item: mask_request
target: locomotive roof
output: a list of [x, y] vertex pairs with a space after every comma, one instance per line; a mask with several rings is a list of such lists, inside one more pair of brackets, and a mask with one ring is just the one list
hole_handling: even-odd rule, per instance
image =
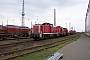
[[18, 26], [16, 25], [5, 25], [8, 26]]
[[23, 28], [28, 28], [30, 27], [23, 26], [11, 25], [7, 25], [5, 26], [12, 27]]
[[62, 29], [66, 29], [68, 28], [64, 28]]
[[20, 26], [20, 28], [30, 28], [28, 27], [24, 26]]
[[45, 22], [47, 23], [43, 23], [42, 25], [48, 24], [49, 25], [54, 25], [50, 23]]
[[0, 25], [0, 26], [4, 26], [2, 25]]

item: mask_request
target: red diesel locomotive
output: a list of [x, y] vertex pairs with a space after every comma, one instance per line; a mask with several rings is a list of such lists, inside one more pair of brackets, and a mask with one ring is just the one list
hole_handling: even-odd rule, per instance
[[17, 37], [15, 38], [20, 37], [26, 37], [30, 36], [32, 38], [36, 40], [42, 39], [46, 39], [50, 38], [63, 36], [75, 34], [77, 32], [74, 30], [70, 30], [69, 32], [67, 28], [62, 28], [64, 27], [58, 26], [54, 27], [53, 24], [48, 23], [44, 23], [42, 24], [37, 24], [33, 25], [33, 28], [31, 29], [28, 27], [25, 26], [21, 27], [23, 26], [12, 25], [8, 25], [4, 26], [0, 25], [0, 38], [4, 40], [8, 38], [6, 37], [11, 37], [9, 38], [13, 37]]
[[48, 23], [45, 23], [41, 24], [37, 24], [33, 25], [32, 33], [31, 37], [36, 40], [39, 39], [46, 39], [55, 37], [64, 36], [68, 35], [69, 33], [68, 34], [68, 29], [66, 28], [64, 28], [60, 26], [54, 27], [53, 24]]
[[30, 36], [30, 33], [31, 29], [29, 27], [23, 26], [24, 27], [20, 26], [12, 25], [8, 25], [4, 26], [0, 25], [0, 39], [4, 40], [8, 38], [7, 37], [13, 38], [11, 37], [15, 38], [20, 37], [26, 37]]
[[29, 34], [30, 28], [28, 27], [22, 26], [24, 27], [20, 26], [12, 25], [7, 25], [7, 27], [8, 37], [16, 37], [20, 36], [21, 37], [25, 37], [29, 36]]
[[69, 33], [71, 35], [76, 34], [76, 31], [74, 30], [70, 30]]

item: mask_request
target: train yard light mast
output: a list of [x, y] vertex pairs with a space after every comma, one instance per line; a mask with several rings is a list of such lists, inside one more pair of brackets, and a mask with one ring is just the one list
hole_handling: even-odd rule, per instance
[[69, 22], [69, 32], [71, 29], [71, 22]]
[[24, 12], [24, 0], [23, 0], [22, 9], [22, 15], [21, 13], [22, 17], [22, 26], [24, 26], [25, 25], [24, 20], [25, 13]]
[[56, 27], [56, 9], [54, 9], [54, 27]]

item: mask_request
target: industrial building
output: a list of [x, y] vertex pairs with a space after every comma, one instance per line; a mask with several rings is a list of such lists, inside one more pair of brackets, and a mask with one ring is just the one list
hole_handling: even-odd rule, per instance
[[85, 21], [85, 34], [89, 36], [90, 36], [90, 0], [89, 1], [89, 2], [86, 14]]

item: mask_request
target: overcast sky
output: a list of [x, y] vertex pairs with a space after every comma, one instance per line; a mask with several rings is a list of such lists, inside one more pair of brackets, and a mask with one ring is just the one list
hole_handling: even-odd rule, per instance
[[[67, 28], [69, 28], [69, 22], [71, 22], [71, 26], [75, 27], [76, 31], [80, 31], [84, 30], [84, 27], [85, 23], [84, 25], [85, 15], [87, 10], [88, 4], [88, 0], [25, 0], [25, 26], [31, 27], [31, 22], [32, 20], [34, 25], [36, 20], [37, 24], [38, 22], [40, 23], [48, 22], [53, 24], [54, 22], [54, 9], [56, 9], [56, 25], [59, 26], [66, 27], [66, 22], [67, 24]], [[8, 19], [8, 24], [19, 25], [20, 27], [21, 23], [21, 19], [22, 5], [22, 0], [1, 0], [0, 3], [0, 23], [1, 25], [3, 20], [3, 25], [7, 25], [7, 21]], [[38, 17], [38, 21], [37, 20]]]

